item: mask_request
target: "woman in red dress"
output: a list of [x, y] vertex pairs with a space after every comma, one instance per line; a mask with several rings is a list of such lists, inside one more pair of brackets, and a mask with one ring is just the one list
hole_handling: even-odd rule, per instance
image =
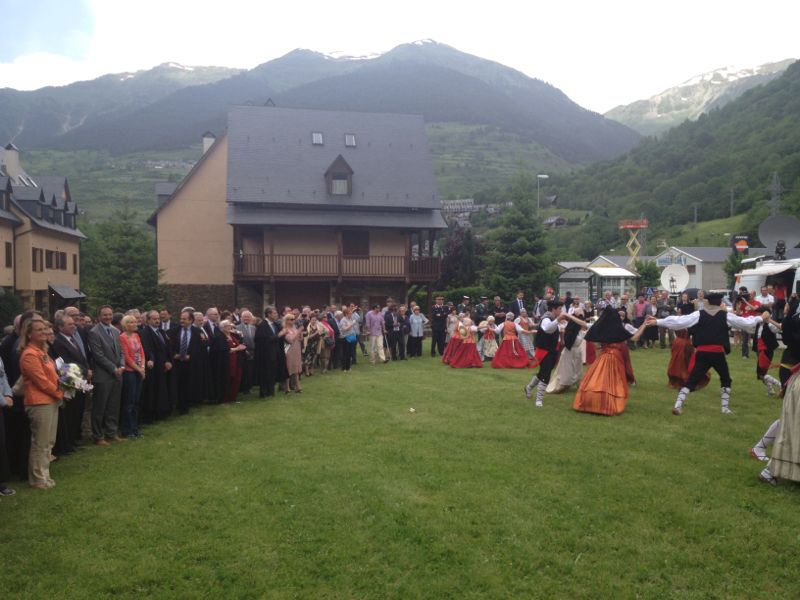
[[220, 329], [224, 333], [229, 349], [229, 378], [227, 392], [223, 401], [225, 403], [231, 403], [235, 401], [239, 392], [243, 370], [240, 359], [246, 347], [234, 333], [232, 321], [224, 320], [220, 324]]
[[597, 360], [589, 367], [582, 380], [572, 406], [577, 411], [611, 416], [620, 414], [625, 410], [628, 396], [628, 383], [633, 381], [633, 372], [627, 347], [627, 340], [636, 342], [645, 330], [644, 323], [637, 331], [630, 325], [624, 325], [617, 311], [611, 307], [606, 307], [598, 320], [585, 335], [585, 341], [600, 343], [601, 349]]
[[[668, 380], [668, 387], [675, 389], [680, 389], [686, 386], [689, 376], [689, 367], [691, 359], [695, 351], [690, 339], [688, 329], [676, 330], [672, 346], [671, 357], [667, 370]], [[706, 373], [697, 386], [697, 390], [704, 387], [710, 382], [710, 374]]]
[[442, 356], [442, 362], [448, 365], [455, 352], [461, 344], [460, 333], [460, 316], [459, 316], [449, 341]]
[[514, 321], [514, 314], [510, 312], [506, 314], [506, 320], [502, 325], [502, 340], [498, 349], [492, 361], [492, 368], [527, 368], [529, 364], [528, 356], [525, 350], [522, 346], [517, 336], [516, 325]]
[[477, 350], [476, 337], [477, 328], [469, 318], [464, 318], [461, 324], [457, 329], [460, 340], [460, 344], [453, 352], [450, 357], [449, 364], [452, 368], [469, 368], [471, 367], [482, 368], [483, 362]]

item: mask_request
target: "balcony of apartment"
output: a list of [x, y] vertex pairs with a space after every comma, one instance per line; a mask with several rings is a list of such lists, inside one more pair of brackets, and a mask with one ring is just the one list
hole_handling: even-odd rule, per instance
[[431, 282], [439, 278], [441, 258], [436, 257], [394, 256], [357, 256], [313, 254], [250, 254], [241, 252], [233, 255], [235, 277], [239, 280], [288, 279], [306, 280], [313, 279], [338, 279], [405, 280], [411, 282]]

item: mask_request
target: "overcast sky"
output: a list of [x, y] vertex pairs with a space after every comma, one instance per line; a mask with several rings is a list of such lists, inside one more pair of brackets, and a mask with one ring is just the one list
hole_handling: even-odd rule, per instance
[[641, 0], [482, 1], [464, 0], [386, 2], [378, 0], [302, 1], [112, 0], [0, 0], [0, 87], [31, 89], [97, 77], [105, 73], [144, 69], [165, 62], [250, 68], [300, 47], [326, 53], [339, 52], [356, 55], [385, 52], [394, 46], [420, 39], [433, 39], [469, 53], [499, 62], [557, 86], [580, 105], [602, 113], [615, 106], [648, 97], [706, 71], [728, 66], [748, 67], [800, 56], [800, 2], [793, 0], [679, 0], [648, 2]]

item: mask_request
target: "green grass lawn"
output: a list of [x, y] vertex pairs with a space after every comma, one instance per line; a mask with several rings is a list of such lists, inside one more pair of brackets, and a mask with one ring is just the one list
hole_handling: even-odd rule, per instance
[[105, 449], [92, 447], [52, 465], [57, 487], [46, 492], [19, 486], [16, 497], [0, 499], [3, 591], [15, 598], [149, 597], [207, 598], [798, 598], [797, 576], [800, 487], [787, 482], [775, 489], [756, 481], [760, 466], [746, 452], [780, 411], [780, 401], [769, 397], [754, 376], [754, 358], [744, 362], [735, 351], [729, 357], [734, 379], [731, 416], [719, 414], [718, 381], [690, 397], [682, 418], [670, 415], [675, 393], [665, 387], [668, 349], [633, 352], [637, 380], [625, 414], [610, 419], [572, 411], [572, 394], [547, 397], [541, 410], [521, 394], [529, 372], [490, 369], [454, 370], [428, 358], [372, 367], [361, 361], [350, 374], [337, 373], [305, 379], [304, 394], [203, 409], [145, 430], [145, 438]]

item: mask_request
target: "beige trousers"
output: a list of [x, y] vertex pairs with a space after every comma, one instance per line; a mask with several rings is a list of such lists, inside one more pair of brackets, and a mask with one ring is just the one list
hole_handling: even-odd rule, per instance
[[381, 362], [385, 362], [385, 356], [383, 344], [383, 336], [375, 336], [371, 335], [369, 338], [369, 352], [370, 360], [371, 364], [375, 364], [375, 355], [377, 351], [379, 357]]
[[26, 413], [30, 421], [31, 435], [31, 446], [29, 458], [29, 485], [47, 485], [51, 480], [49, 470], [51, 450], [55, 443], [57, 434], [59, 401], [48, 404], [25, 406]]

